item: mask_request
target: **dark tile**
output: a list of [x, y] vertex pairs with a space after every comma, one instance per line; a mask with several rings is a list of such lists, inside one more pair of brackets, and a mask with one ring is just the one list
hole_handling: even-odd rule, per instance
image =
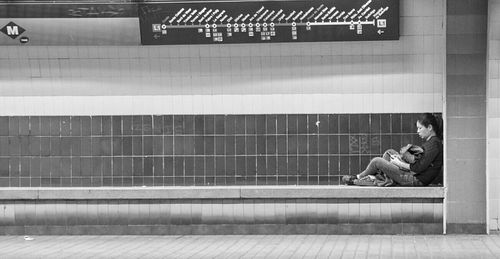
[[[298, 135], [297, 137], [296, 135], [297, 143], [297, 153], [300, 154], [307, 154], [308, 152], [308, 136], [306, 135]], [[290, 135], [289, 138], [290, 140]]]
[[204, 115], [195, 115], [194, 118], [194, 134], [199, 135], [203, 135], [204, 133]]
[[225, 137], [223, 136], [216, 136], [215, 139], [215, 155], [224, 155], [225, 153]]
[[[30, 154], [33, 156], [37, 156], [41, 155], [41, 141], [40, 137], [29, 137], [29, 146]], [[6, 143], [2, 143], [2, 139], [0, 137], [0, 149], [2, 149], [2, 145], [5, 145], [5, 149], [8, 146], [4, 144]], [[2, 153], [4, 152], [0, 152], [0, 154]], [[6, 137], [5, 139], [7, 139]]]
[[359, 135], [349, 135], [349, 154], [359, 154], [360, 147], [359, 142]]
[[[0, 156], [9, 156], [9, 137], [7, 136], [0, 136]], [[40, 150], [37, 151], [40, 152]]]
[[63, 136], [70, 136], [71, 134], [71, 121], [69, 116], [63, 116], [65, 117], [60, 117], [60, 135]]
[[345, 175], [349, 174], [350, 170], [349, 172], [350, 167], [349, 165], [350, 159], [349, 161], [349, 156], [340, 156], [339, 159], [339, 173], [343, 175]]
[[32, 179], [33, 179], [40, 176], [41, 174], [40, 169], [40, 165], [41, 161], [40, 157], [31, 157], [30, 160], [30, 175]]
[[266, 136], [264, 140], [265, 141], [264, 145], [265, 145], [266, 152], [264, 153], [269, 154], [277, 154], [277, 137], [274, 135], [270, 136]]
[[40, 140], [40, 144], [41, 148], [40, 153], [41, 156], [50, 156], [50, 137], [41, 137]]
[[359, 166], [360, 164], [359, 171], [359, 172], [363, 171], [366, 168], [373, 157], [374, 156], [370, 156], [366, 155], [364, 156], [360, 156], [360, 161]]
[[146, 115], [148, 116], [142, 116], [142, 130], [143, 130], [142, 134], [145, 135], [152, 135], [153, 133], [153, 123], [152, 119], [153, 119], [151, 115]]
[[119, 156], [123, 154], [123, 142], [122, 137], [117, 136], [113, 136], [115, 137], [112, 137], [112, 155], [115, 156]]
[[276, 134], [277, 132], [277, 115], [273, 114], [271, 115], [265, 115], [266, 121], [266, 130], [265, 134]]
[[102, 176], [102, 158], [100, 157], [92, 157], [91, 160], [91, 176], [95, 177], [99, 177]]
[[120, 157], [113, 157], [112, 160], [112, 175], [114, 178], [121, 177], [123, 173], [123, 169], [122, 158]]
[[111, 117], [109, 116], [103, 116], [102, 119], [102, 134], [106, 136], [110, 136], [112, 133], [112, 124]]
[[349, 158], [350, 174], [357, 174], [361, 172], [360, 167], [360, 157], [358, 156], [350, 156]]
[[40, 116], [40, 135], [43, 136], [50, 136], [50, 117], [46, 116], [42, 116], [41, 118]]
[[156, 155], [163, 155], [163, 136], [154, 136], [153, 139], [153, 154]]
[[176, 136], [173, 138], [174, 142], [174, 154], [177, 155], [183, 155], [184, 153], [184, 137], [180, 136]]
[[226, 176], [229, 176], [234, 177], [236, 173], [236, 158], [233, 156], [227, 156], [225, 157], [226, 169]]
[[204, 157], [199, 156], [194, 158], [194, 176], [199, 177], [204, 177], [205, 173], [205, 161]]
[[340, 135], [339, 138], [339, 153], [342, 154], [349, 154], [350, 148], [349, 135]]
[[214, 176], [215, 174], [215, 158], [212, 156], [206, 156], [205, 159], [205, 175], [208, 176]]
[[328, 133], [333, 134], [335, 134], [339, 132], [339, 115], [335, 114], [329, 114], [328, 117]]
[[391, 114], [381, 114], [381, 133], [391, 133]]
[[391, 148], [396, 149], [394, 150], [399, 150], [402, 146], [401, 139], [401, 135], [391, 135]]
[[373, 154], [378, 154], [382, 153], [381, 148], [381, 136], [379, 135], [372, 135], [370, 138], [370, 153]]
[[19, 137], [20, 143], [20, 151], [21, 156], [26, 156], [30, 155], [29, 142], [29, 137], [24, 135]]
[[318, 125], [318, 129], [319, 134], [328, 134], [329, 132], [329, 115], [327, 114], [319, 114], [318, 117], [319, 124]]
[[91, 119], [91, 135], [95, 136], [99, 136], [102, 135], [102, 116], [92, 116]]
[[246, 175], [246, 161], [245, 157], [241, 156], [237, 156], [239, 157], [236, 157], [236, 173], [237, 177], [238, 175], [242, 176]]
[[251, 135], [253, 136], [246, 136], [245, 140], [246, 142], [246, 154], [249, 155], [255, 155], [256, 153], [256, 139], [255, 135]]
[[308, 157], [306, 156], [298, 156], [297, 159], [297, 170], [299, 175], [303, 176], [307, 176], [308, 174]]
[[19, 135], [24, 136], [26, 136], [30, 134], [30, 121], [28, 116], [23, 116], [19, 117]]
[[70, 156], [72, 155], [71, 151], [72, 145], [72, 137], [62, 137], [61, 140], [60, 149], [62, 157], [63, 156]]
[[[81, 118], [78, 116], [71, 116], [70, 119], [70, 135], [73, 136], [80, 136], [82, 135], [81, 130], [82, 132], [81, 125]], [[33, 121], [34, 117], [31, 117], [30, 120], [32, 135], [34, 135], [33, 130]]]
[[[30, 162], [31, 158], [29, 157], [22, 157], [21, 159], [20, 172], [20, 176], [23, 177], [30, 177], [30, 168], [31, 170]], [[30, 185], [26, 186], [29, 187], [29, 186]]]
[[288, 149], [287, 150], [288, 152], [286, 153], [291, 154], [297, 154], [298, 150], [297, 145], [298, 147], [298, 136], [296, 135], [288, 135], [287, 140]]
[[125, 135], [132, 135], [132, 125], [133, 117], [131, 116], [123, 116], [121, 117], [122, 123], [122, 134]]
[[235, 155], [236, 151], [236, 144], [235, 142], [236, 140], [234, 136], [225, 136], [225, 154], [228, 155]]
[[266, 175], [267, 171], [267, 166], [266, 157], [264, 156], [257, 156], [256, 159], [256, 174], [259, 175]]
[[132, 138], [132, 154], [135, 155], [143, 155], [143, 138], [140, 136], [135, 136], [133, 137]]
[[308, 156], [308, 174], [311, 175], [319, 175], [319, 160], [318, 156]]
[[61, 138], [59, 137], [50, 137], [50, 155], [53, 156], [61, 156]]
[[349, 133], [350, 126], [349, 123], [349, 114], [340, 114], [339, 117], [339, 133]]
[[133, 153], [133, 137], [123, 137], [122, 140], [122, 154], [125, 155], [132, 155]]
[[154, 135], [162, 135], [163, 133], [163, 117], [159, 115], [154, 115], [153, 118], [153, 128], [152, 130]]
[[112, 135], [114, 136], [118, 136], [122, 135], [122, 117], [120, 116], [113, 116], [111, 117], [112, 129]]
[[287, 140], [287, 136], [285, 135], [278, 135], [277, 138], [277, 153], [280, 154], [287, 154], [288, 150]]
[[304, 114], [295, 115], [297, 116], [297, 133], [300, 134], [304, 134], [308, 133], [308, 115]]
[[134, 157], [132, 158], [133, 166], [133, 176], [144, 176], [144, 164], [143, 160], [145, 160], [141, 157]]
[[266, 134], [267, 129], [266, 124], [266, 115], [255, 115], [255, 122], [256, 130], [256, 134], [260, 134], [261, 135]]
[[[407, 145], [407, 144], [411, 144], [415, 143], [413, 141], [413, 135], [415, 134], [405, 134], [401, 135], [401, 147]], [[400, 150], [396, 148], [397, 152], [398, 151]]]
[[166, 135], [173, 135], [174, 129], [173, 116], [171, 115], [164, 115], [163, 118], [163, 134]]
[[329, 157], [327, 156], [319, 156], [318, 159], [318, 175], [322, 175], [327, 176], [329, 171]]
[[359, 132], [362, 133], [370, 133], [370, 114], [360, 114], [358, 118], [359, 120]]
[[245, 134], [245, 128], [246, 130], [245, 123], [245, 115], [236, 115], [234, 116], [235, 122], [235, 134]]
[[306, 184], [311, 185], [318, 185], [319, 183], [319, 177], [316, 175], [310, 175], [307, 177], [307, 181]]
[[358, 114], [349, 114], [349, 132], [352, 133], [360, 133], [360, 115]]
[[287, 159], [287, 175], [297, 175], [298, 173], [298, 160], [297, 156], [288, 156]]
[[287, 119], [287, 115], [283, 114], [278, 114], [280, 115], [276, 115], [277, 120], [276, 123], [276, 133], [279, 134], [287, 134], [287, 123], [288, 125]]
[[50, 158], [46, 157], [42, 157], [40, 160], [40, 174], [42, 178], [46, 178], [50, 177], [50, 166], [51, 168]]
[[0, 116], [0, 136], [8, 136], [9, 134], [9, 117], [7, 116]]
[[[317, 134], [319, 133], [319, 129], [321, 122], [317, 123], [319, 120], [319, 116], [316, 114], [310, 114], [306, 116], [308, 121], [307, 124], [308, 124], [307, 127], [308, 133], [313, 134]], [[299, 124], [300, 126], [300, 123]]]
[[249, 176], [255, 176], [257, 173], [257, 160], [256, 156], [246, 156], [246, 175]]
[[381, 149], [381, 153], [385, 152], [386, 150], [394, 148], [392, 146], [392, 142], [391, 135], [381, 135], [381, 143], [380, 147]]
[[243, 136], [237, 136], [238, 137], [235, 137], [236, 144], [235, 142], [236, 155], [244, 155], [246, 152], [245, 141], [245, 137]]
[[277, 176], [277, 171], [278, 161], [276, 156], [267, 156], [266, 159], [266, 169], [265, 174], [268, 176]]
[[[145, 157], [143, 160], [144, 176], [152, 176], [154, 175], [153, 166], [153, 158], [151, 157]], [[152, 185], [151, 183], [150, 185]]]
[[19, 134], [19, 117], [15, 116], [13, 116], [9, 118], [8, 129], [8, 135], [11, 136], [18, 136]]
[[236, 132], [236, 127], [235, 123], [236, 117], [235, 115], [226, 115], [225, 118], [225, 134], [228, 135], [234, 135]]
[[208, 155], [214, 155], [215, 151], [215, 138], [212, 136], [208, 136], [204, 138], [205, 144], [205, 154]]
[[215, 127], [214, 116], [212, 115], [206, 115], [205, 118], [205, 134], [208, 135], [213, 135], [215, 132]]
[[184, 139], [184, 154], [189, 155], [194, 155], [195, 153], [195, 145], [194, 140], [195, 142], [194, 136], [185, 136]]
[[174, 138], [171, 136], [164, 136], [163, 139], [163, 149], [164, 155], [173, 155], [174, 153]]
[[135, 115], [133, 116], [132, 117], [132, 121], [131, 130], [132, 135], [142, 135], [143, 133], [143, 116]]
[[256, 129], [256, 119], [255, 115], [246, 115], [245, 118], [246, 134], [252, 135], [256, 134], [257, 130]]
[[179, 179], [180, 178], [184, 177], [184, 157], [180, 156], [176, 156], [178, 157], [174, 157], [174, 176]]
[[287, 175], [288, 171], [287, 163], [288, 165], [287, 157], [285, 156], [278, 156], [277, 159], [277, 174], [280, 175]]
[[329, 136], [327, 135], [319, 135], [318, 140], [318, 154], [329, 154]]
[[[92, 132], [91, 123], [91, 118], [88, 116], [82, 116], [81, 118], [80, 116], [81, 131], [81, 135], [84, 136], [90, 136]], [[42, 116], [42, 134], [43, 132], [43, 122], [44, 118]]]
[[225, 158], [221, 156], [217, 156], [216, 158], [215, 156], [215, 175], [218, 176], [225, 176], [226, 174], [226, 169]]
[[401, 133], [402, 131], [402, 114], [391, 114], [391, 133]]
[[359, 153], [362, 154], [370, 154], [370, 139], [368, 134], [363, 134], [359, 136]]
[[20, 165], [21, 167], [21, 162], [19, 157], [10, 157], [9, 160], [9, 173], [7, 176], [11, 178], [19, 178], [21, 174], [21, 170]]
[[164, 176], [168, 176], [169, 177], [174, 176], [174, 161], [173, 157], [164, 157]]
[[205, 151], [204, 145], [205, 141], [204, 142], [204, 137], [200, 136], [195, 136], [194, 139], [194, 154], [197, 155], [203, 155]]
[[151, 136], [144, 136], [143, 139], [143, 155], [153, 155], [153, 137]]
[[225, 134], [225, 116], [223, 115], [215, 115], [215, 119], [214, 117], [215, 123], [215, 134]]
[[415, 133], [416, 131], [416, 121], [414, 118], [414, 114], [402, 114], [402, 128], [401, 132], [404, 133]]
[[[40, 117], [36, 116], [31, 116], [29, 117], [30, 123], [30, 132], [29, 134], [33, 136], [39, 136], [41, 135], [40, 122]], [[1, 126], [1, 122], [0, 124]], [[1, 132], [0, 134], [1, 136]]]
[[308, 138], [308, 153], [311, 154], [318, 154], [318, 136], [316, 135], [309, 135]]
[[94, 156], [101, 156], [101, 146], [100, 148], [101, 143], [100, 142], [100, 138], [96, 136], [95, 136], [91, 138], [91, 155]]
[[380, 133], [381, 131], [381, 115], [379, 114], [371, 114], [370, 117], [370, 133]]
[[20, 156], [21, 154], [21, 148], [20, 137], [18, 136], [12, 136], [14, 137], [9, 137], [9, 152], [10, 156]]
[[292, 114], [287, 116], [287, 134], [297, 134], [298, 132], [298, 115]]

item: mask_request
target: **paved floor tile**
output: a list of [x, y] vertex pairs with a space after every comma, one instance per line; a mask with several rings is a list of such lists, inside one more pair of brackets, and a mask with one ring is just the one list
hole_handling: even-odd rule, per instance
[[136, 258], [312, 258], [500, 258], [500, 235], [431, 235], [415, 236], [355, 235], [351, 236], [323, 235], [272, 235], [182, 236], [31, 236], [34, 240], [27, 240], [22, 236], [0, 236], [0, 258]]

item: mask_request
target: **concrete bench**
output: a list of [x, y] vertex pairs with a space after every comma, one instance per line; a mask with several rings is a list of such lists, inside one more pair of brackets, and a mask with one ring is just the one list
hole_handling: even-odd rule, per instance
[[331, 186], [227, 186], [223, 187], [144, 187], [88, 188], [0, 188], [0, 205], [4, 212], [0, 214], [0, 234], [417, 234], [436, 234], [443, 233], [443, 200], [445, 196], [445, 187], [385, 187]]

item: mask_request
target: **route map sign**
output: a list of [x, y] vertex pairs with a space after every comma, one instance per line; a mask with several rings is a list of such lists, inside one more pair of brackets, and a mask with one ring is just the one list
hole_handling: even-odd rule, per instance
[[287, 42], [342, 41], [392, 40], [399, 40], [399, 0], [295, 0], [290, 1], [181, 1], [157, 3], [140, 3], [138, 8], [140, 23], [142, 45], [199, 44], [246, 43]]

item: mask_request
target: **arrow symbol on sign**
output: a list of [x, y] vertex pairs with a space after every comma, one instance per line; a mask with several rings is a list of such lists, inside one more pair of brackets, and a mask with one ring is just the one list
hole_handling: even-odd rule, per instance
[[377, 32], [380, 36], [382, 33], [383, 35], [384, 31], [379, 29]]
[[156, 34], [155, 35], [154, 33], [153, 38], [156, 39], [160, 38], [160, 35]]

